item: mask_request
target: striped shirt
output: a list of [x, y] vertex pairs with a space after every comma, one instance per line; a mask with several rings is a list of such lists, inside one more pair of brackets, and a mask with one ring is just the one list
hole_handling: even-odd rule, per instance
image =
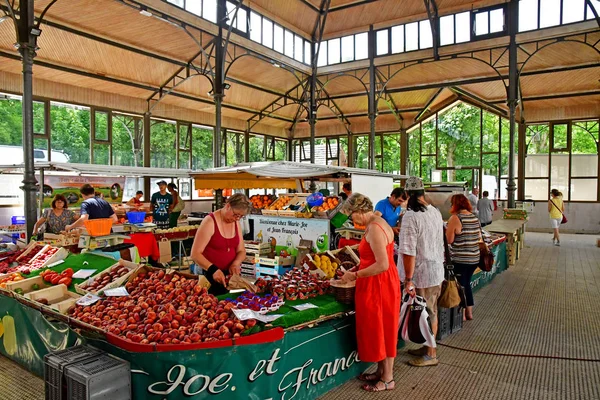
[[457, 214], [462, 226], [462, 232], [455, 235], [454, 241], [451, 246], [451, 258], [454, 263], [471, 265], [479, 263], [480, 255], [479, 245], [480, 237], [480, 224], [477, 217], [471, 213], [465, 214], [461, 214]]

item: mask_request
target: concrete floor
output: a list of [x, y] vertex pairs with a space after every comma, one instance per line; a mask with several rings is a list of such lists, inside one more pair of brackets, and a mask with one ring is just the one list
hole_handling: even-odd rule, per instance
[[[522, 257], [517, 264], [495, 278], [492, 283], [479, 291], [475, 296], [474, 320], [466, 322], [462, 330], [441, 342], [438, 352], [441, 365], [431, 368], [412, 368], [405, 363], [410, 358], [404, 350], [400, 352], [395, 365], [396, 390], [373, 395], [364, 393], [357, 381], [351, 381], [323, 396], [323, 400], [361, 399], [368, 396], [384, 399], [438, 399], [527, 400], [600, 399], [600, 252], [596, 246], [596, 236], [563, 235], [561, 248], [552, 246], [550, 234], [528, 233]], [[40, 400], [44, 398], [42, 380], [32, 375], [7, 359], [0, 356], [0, 400]], [[531, 355], [556, 357], [552, 358], [526, 357]], [[484, 354], [479, 352], [507, 354], [503, 355]], [[461, 349], [449, 348], [442, 345], [450, 345]], [[582, 361], [576, 359], [591, 359], [596, 361]]]

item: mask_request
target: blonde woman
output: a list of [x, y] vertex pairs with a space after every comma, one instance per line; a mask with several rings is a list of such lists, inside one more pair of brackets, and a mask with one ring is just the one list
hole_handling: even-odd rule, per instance
[[349, 197], [344, 206], [344, 212], [350, 216], [355, 223], [366, 227], [365, 233], [359, 246], [360, 260], [359, 267], [345, 273], [341, 280], [346, 281], [356, 281], [355, 305], [356, 313], [356, 328], [359, 358], [364, 362], [377, 362], [378, 368], [374, 374], [361, 374], [358, 379], [366, 383], [361, 388], [370, 392], [394, 390], [393, 367], [397, 352], [398, 328], [400, 308], [400, 284], [394, 261], [394, 232], [388, 223], [379, 215], [375, 213], [370, 199], [360, 194], [356, 193]]
[[564, 209], [563, 196], [561, 192], [556, 189], [552, 189], [551, 193], [551, 197], [548, 203], [548, 209], [550, 218], [551, 226], [553, 230], [553, 244], [560, 247], [560, 240], [559, 229], [562, 222], [563, 215]]

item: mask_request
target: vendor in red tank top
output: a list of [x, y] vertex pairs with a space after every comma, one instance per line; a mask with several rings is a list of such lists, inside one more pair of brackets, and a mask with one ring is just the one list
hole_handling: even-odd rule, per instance
[[191, 252], [191, 257], [196, 264], [203, 268], [204, 274], [211, 284], [211, 293], [217, 293], [224, 292], [225, 278], [226, 274], [240, 274], [242, 261], [246, 258], [245, 248], [239, 220], [247, 214], [250, 208], [250, 202], [244, 194], [234, 194], [229, 198], [225, 207], [211, 214], [203, 220], [196, 234]]

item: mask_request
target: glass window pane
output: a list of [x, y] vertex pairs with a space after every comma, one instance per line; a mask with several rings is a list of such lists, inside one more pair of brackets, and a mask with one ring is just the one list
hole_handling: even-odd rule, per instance
[[475, 34], [478, 35], [485, 35], [489, 33], [489, 29], [488, 22], [489, 13], [487, 12], [480, 12], [475, 15]]
[[405, 25], [406, 31], [405, 30], [406, 40], [406, 51], [411, 51], [419, 49], [419, 37], [418, 22], [413, 22], [415, 23], [410, 23]]
[[563, 1], [563, 18], [562, 23], [565, 24], [582, 21], [584, 18], [585, 0], [570, 0], [566, 1]]
[[287, 30], [286, 29], [284, 35], [285, 49], [284, 54], [292, 59], [294, 55], [294, 48], [293, 50], [294, 42], [294, 37], [293, 33]]
[[573, 179], [571, 182], [571, 201], [597, 201], [597, 179]]
[[105, 141], [109, 139], [108, 130], [108, 113], [104, 112], [95, 112], [95, 140], [103, 140]]
[[358, 168], [367, 169], [368, 167], [369, 145], [368, 136], [354, 136], [354, 157], [355, 167]]
[[236, 21], [236, 25], [237, 29], [243, 32], [247, 32], [247, 11], [244, 9], [240, 7], [237, 14]]
[[498, 183], [499, 171], [499, 156], [496, 154], [486, 154], [482, 156], [482, 171], [483, 175], [481, 192], [488, 191], [490, 199], [497, 199], [499, 196], [499, 187]]
[[383, 172], [387, 173], [400, 174], [401, 155], [400, 151], [401, 151], [400, 145], [401, 139], [399, 134], [395, 134], [391, 135], [383, 135]]
[[235, 5], [229, 1], [227, 1], [226, 4], [226, 8], [227, 18], [226, 23], [227, 25], [231, 25], [234, 15]]
[[303, 45], [303, 41], [302, 37], [295, 35], [294, 55], [294, 59], [297, 61], [302, 62], [303, 60], [303, 50], [304, 46]]
[[383, 30], [377, 31], [376, 38], [376, 53], [377, 55], [381, 55], [388, 54], [388, 37], [389, 31], [387, 29]]
[[440, 18], [440, 45], [448, 45], [454, 43], [454, 15], [445, 16]]
[[469, 12], [464, 12], [455, 15], [456, 37], [455, 43], [460, 43], [467, 42], [471, 40], [471, 20]]
[[490, 11], [490, 33], [494, 33], [503, 31], [504, 29], [504, 9], [498, 9]]
[[[59, 161], [78, 163], [90, 163], [90, 138], [91, 134], [90, 129], [90, 109], [86, 107], [77, 106], [59, 103], [51, 103], [50, 113], [51, 119], [51, 143], [52, 157], [53, 161]], [[55, 152], [63, 153], [61, 161]]]
[[[587, 6], [586, 11], [586, 18], [587, 20], [594, 19], [595, 17], [594, 12], [593, 14], [592, 8], [589, 7], [591, 6]], [[591, 2], [597, 14], [598, 13], [600, 16], [600, 0], [591, 0]]]
[[537, 29], [538, 9], [538, 0], [520, 0], [519, 5], [519, 32], [527, 31]]
[[262, 30], [261, 21], [262, 17], [258, 14], [251, 12], [250, 15], [250, 39], [256, 42], [261, 43], [261, 38]]
[[45, 103], [33, 101], [33, 125], [34, 125], [33, 129], [35, 134], [45, 134]]
[[581, 122], [573, 123], [572, 128], [572, 136], [571, 151], [572, 155], [571, 166], [571, 173], [573, 177], [594, 177], [598, 175], [598, 166], [597, 162], [598, 158], [596, 141], [598, 137], [598, 123], [594, 121]]
[[483, 138], [482, 136], [483, 147], [482, 152], [499, 152], [499, 117], [496, 115], [486, 111], [483, 111]]
[[273, 23], [269, 20], [263, 18], [262, 27], [262, 34], [263, 44], [267, 47], [272, 48], [273, 46]]
[[[441, 167], [448, 167], [471, 166], [476, 167], [480, 166], [480, 135], [481, 109], [460, 102], [455, 106], [442, 114], [438, 115], [438, 153], [439, 151], [438, 164]], [[448, 180], [454, 180], [449, 177]]]
[[436, 156], [423, 156], [421, 159], [421, 177], [427, 182], [431, 182], [433, 177], [433, 172], [437, 170], [436, 167]]
[[197, 0], [187, 0], [185, 5], [185, 9], [190, 12], [198, 16], [201, 16], [202, 10], [201, 5], [202, 7], [202, 2]]
[[278, 25], [274, 25], [274, 47], [273, 45], [274, 50], [279, 51], [277, 52], [283, 53], [284, 47], [284, 38], [283, 40], [284, 35], [283, 28]]
[[315, 51], [318, 51], [318, 55], [317, 66], [324, 66], [328, 65], [327, 62], [327, 41], [323, 41], [317, 46], [315, 46]]
[[525, 159], [525, 177], [549, 177], [549, 156], [548, 156], [550, 145], [549, 137], [550, 133], [548, 125], [531, 125], [527, 127], [526, 138], [526, 143], [527, 155]]
[[184, 0], [166, 0], [170, 3], [176, 5], [180, 7], [183, 7], [184, 5]]
[[404, 52], [404, 25], [398, 25], [400, 26], [395, 26], [391, 28], [392, 44], [392, 53], [395, 54], [399, 53]]
[[420, 131], [418, 125], [417, 128], [412, 131], [408, 132], [408, 171], [409, 175], [416, 176], [420, 176]]
[[275, 143], [275, 161], [280, 161], [287, 160], [287, 143], [286, 141], [276, 140]]
[[342, 62], [345, 62], [354, 60], [354, 36], [350, 35], [351, 36], [342, 37], [341, 41], [342, 51], [342, 59], [341, 57]]
[[433, 44], [432, 32], [430, 22], [429, 20], [424, 20], [419, 22], [420, 28], [419, 35], [420, 33], [420, 49], [432, 48]]
[[109, 145], [107, 144], [101, 144], [95, 143], [93, 147], [94, 147], [94, 154], [93, 164], [104, 165], [109, 165]]
[[566, 149], [568, 146], [567, 140], [568, 140], [567, 136], [568, 136], [567, 130], [568, 130], [567, 124], [553, 124], [553, 149]]
[[355, 60], [359, 60], [368, 58], [368, 33], [363, 33], [355, 35]]
[[340, 40], [341, 39], [337, 38], [328, 41], [328, 63], [329, 65], [339, 63], [341, 58], [340, 51]]
[[213, 167], [213, 128], [196, 126], [192, 126], [192, 168], [195, 170], [211, 168]]
[[182, 124], [183, 125], [179, 125], [179, 149], [182, 150], [189, 150], [190, 148], [190, 127], [191, 126]]
[[151, 167], [164, 168], [176, 168], [176, 153], [175, 149], [176, 143], [176, 124], [173, 122], [166, 122], [153, 120], [151, 123], [151, 130], [150, 139], [152, 152], [151, 153]]
[[550, 186], [557, 189], [564, 194], [565, 201], [568, 199], [569, 185], [569, 153], [563, 153], [557, 154], [555, 153], [551, 155], [551, 181]]
[[143, 121], [139, 118], [135, 118], [127, 115], [113, 114], [112, 123], [113, 164], [113, 165], [130, 166], [143, 166]]
[[233, 132], [229, 131], [227, 135], [227, 157], [226, 166], [234, 165], [240, 163], [244, 161], [244, 133]]
[[530, 200], [535, 200], [544, 201], [549, 198], [549, 190], [548, 179], [525, 179], [525, 199]]
[[249, 136], [249, 162], [255, 162], [264, 161], [265, 157], [264, 156], [264, 136], [254, 135]]
[[311, 65], [312, 60], [311, 59], [311, 43], [308, 41], [304, 41], [304, 63], [310, 65]]
[[436, 155], [436, 123], [435, 118], [430, 118], [427, 122], [423, 122], [421, 126], [421, 151], [423, 155]]
[[217, 13], [217, 0], [204, 0], [202, 1], [203, 9], [203, 13], [202, 17], [214, 23], [216, 23]]
[[556, 26], [560, 24], [560, 0], [540, 0], [540, 28]]

